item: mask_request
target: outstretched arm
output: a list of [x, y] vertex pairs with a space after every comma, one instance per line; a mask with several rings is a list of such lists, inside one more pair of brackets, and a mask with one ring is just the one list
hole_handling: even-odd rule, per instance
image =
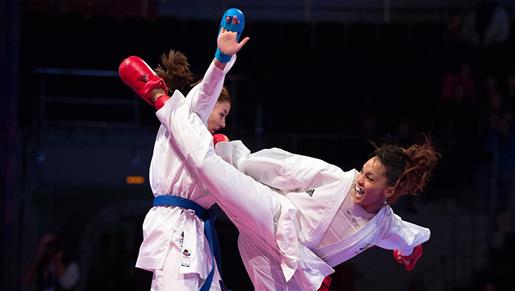
[[393, 250], [394, 260], [404, 265], [406, 270], [409, 271], [413, 270], [417, 262], [422, 257], [422, 244], [430, 239], [430, 230], [412, 223], [402, 220], [399, 216], [394, 214], [388, 231], [383, 237], [383, 239], [376, 245], [385, 249]]
[[[203, 77], [202, 81], [191, 90], [187, 97], [192, 111], [198, 114], [205, 124], [219, 97], [222, 90], [225, 78], [225, 74], [230, 70], [234, 63], [236, 58], [235, 54], [240, 51], [250, 38], [246, 37], [240, 42], [238, 42], [238, 35], [243, 29], [244, 20], [240, 20], [235, 16], [224, 15], [222, 21], [217, 39], [217, 52], [213, 61]], [[227, 57], [224, 58], [220, 57], [220, 54]], [[242, 13], [239, 17], [244, 17]]]

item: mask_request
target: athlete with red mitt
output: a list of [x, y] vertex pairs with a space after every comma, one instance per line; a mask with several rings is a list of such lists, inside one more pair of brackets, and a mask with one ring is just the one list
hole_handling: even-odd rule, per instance
[[[136, 266], [153, 272], [153, 276], [151, 290], [167, 291], [188, 290], [225, 290], [219, 270], [220, 256], [213, 227], [214, 217], [210, 210], [215, 201], [198, 179], [182, 161], [165, 125], [161, 125], [157, 134], [149, 173], [150, 183], [154, 197], [154, 205], [146, 215], [143, 225], [144, 240], [140, 248]], [[217, 48], [214, 59], [200, 83], [191, 89], [185, 99], [190, 111], [201, 119], [201, 125], [212, 133], [225, 127], [225, 118], [229, 114], [231, 103], [227, 93], [221, 95], [225, 76], [235, 62], [236, 54], [248, 41], [248, 37], [238, 42], [244, 27], [244, 16], [238, 9], [228, 9], [222, 18], [217, 39]], [[139, 57], [131, 56], [122, 61], [119, 67], [119, 74], [122, 80], [142, 98], [161, 112], [169, 97], [169, 89], [177, 84], [168, 84]], [[170, 52], [170, 58], [179, 59], [183, 57], [175, 52]], [[157, 68], [157, 72], [163, 75], [166, 70]], [[187, 64], [182, 65], [189, 70]]]

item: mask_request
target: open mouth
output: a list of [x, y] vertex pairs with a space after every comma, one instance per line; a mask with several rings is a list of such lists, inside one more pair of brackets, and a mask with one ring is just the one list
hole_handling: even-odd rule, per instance
[[364, 192], [365, 192], [363, 188], [360, 187], [356, 184], [354, 189], [355, 191], [356, 196], [359, 197], [363, 196]]

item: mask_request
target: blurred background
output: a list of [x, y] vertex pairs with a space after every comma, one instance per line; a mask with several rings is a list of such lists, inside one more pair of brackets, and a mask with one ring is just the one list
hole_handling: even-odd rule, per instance
[[[422, 133], [429, 133], [443, 157], [428, 188], [416, 198], [407, 198], [392, 206], [404, 219], [431, 228], [432, 235], [415, 270], [408, 273], [392, 259], [391, 252], [374, 248], [336, 268], [332, 290], [456, 290], [515, 290], [512, 262], [515, 258], [515, 127], [513, 117], [515, 106], [515, 1], [433, 0], [263, 1], [151, 0], [2, 0], [0, 13], [0, 92], [0, 205], [1, 221], [0, 244], [0, 290], [37, 290], [25, 277], [43, 239], [58, 236], [66, 264], [75, 264], [78, 281], [70, 285], [71, 290], [150, 290], [151, 273], [133, 267], [142, 238], [141, 224], [153, 198], [148, 182], [148, 172], [155, 135], [159, 124], [152, 109], [133, 94], [116, 75], [119, 62], [129, 55], [139, 55], [155, 68], [162, 54], [173, 48], [187, 54], [193, 71], [201, 77], [214, 56], [219, 19], [228, 7], [238, 7], [246, 14], [245, 34], [251, 37], [226, 81], [234, 102], [225, 133], [232, 139], [241, 139], [253, 150], [276, 146], [297, 153], [318, 157], [347, 170], [360, 167], [372, 149], [369, 141], [393, 140], [406, 145], [418, 140]], [[223, 253], [223, 272], [227, 285], [234, 290], [253, 290], [236, 248], [237, 229], [226, 218], [216, 222]]]

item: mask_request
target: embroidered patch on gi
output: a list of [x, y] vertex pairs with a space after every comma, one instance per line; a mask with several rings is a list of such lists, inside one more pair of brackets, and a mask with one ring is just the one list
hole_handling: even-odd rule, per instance
[[344, 213], [345, 216], [352, 225], [356, 230], [359, 228], [359, 224], [355, 218], [349, 210], [346, 210]]
[[183, 247], [184, 235], [184, 231], [183, 233], [182, 231], [181, 236], [178, 241], [179, 246], [182, 248]]
[[312, 189], [305, 191], [306, 193], [312, 197], [314, 193], [315, 189]]
[[184, 249], [182, 254], [183, 258], [182, 259], [181, 266], [186, 267], [190, 267], [191, 253], [186, 249]]

